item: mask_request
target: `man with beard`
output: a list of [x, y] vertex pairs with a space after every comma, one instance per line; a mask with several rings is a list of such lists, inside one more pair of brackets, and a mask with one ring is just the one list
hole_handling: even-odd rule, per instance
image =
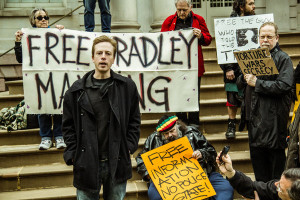
[[292, 99], [293, 71], [293, 65], [289, 56], [280, 49], [278, 41], [279, 40], [278, 29], [277, 25], [272, 22], [266, 22], [260, 27], [259, 34], [259, 42], [261, 48], [268, 48], [279, 74], [267, 76], [259, 76], [257, 77], [251, 74], [241, 75], [237, 81], [238, 88], [244, 88], [244, 107], [242, 108], [241, 121], [245, 121], [247, 125], [249, 138], [250, 154], [251, 159], [256, 181], [261, 181], [266, 182], [273, 179], [280, 179], [282, 173], [284, 169], [286, 157], [285, 152], [287, 145], [286, 139], [287, 135], [287, 126]]
[[153, 133], [146, 139], [143, 150], [140, 152], [136, 158], [137, 164], [137, 169], [138, 173], [142, 176], [145, 181], [150, 181], [150, 185], [148, 191], [148, 195], [150, 200], [160, 200], [162, 199], [160, 195], [155, 186], [151, 180], [148, 172], [140, 155], [149, 151], [180, 138], [186, 136], [188, 139], [194, 151], [192, 155], [193, 158], [197, 159], [200, 164], [204, 170], [207, 174], [210, 181], [216, 192], [216, 195], [213, 197], [217, 200], [233, 200], [233, 190], [228, 181], [222, 177], [223, 176], [216, 171], [216, 156], [217, 154], [213, 146], [210, 144], [199, 130], [192, 126], [187, 126], [182, 122], [178, 120], [177, 116], [164, 115], [159, 121], [155, 132]]
[[[229, 139], [233, 139], [235, 138], [236, 126], [236, 116], [238, 107], [240, 107], [241, 103], [242, 102], [238, 99], [243, 95], [239, 91], [236, 84], [236, 78], [241, 74], [239, 66], [237, 63], [232, 63], [228, 64], [224, 64], [220, 65], [220, 66], [224, 73], [225, 90], [227, 94], [227, 102], [226, 104], [228, 112], [229, 117], [228, 122], [228, 128], [225, 134], [226, 138]], [[255, 15], [255, 1], [253, 0], [235, 0], [235, 1], [233, 5], [233, 10], [230, 16], [231, 17], [237, 17], [244, 16]], [[247, 41], [250, 42], [252, 41]]]

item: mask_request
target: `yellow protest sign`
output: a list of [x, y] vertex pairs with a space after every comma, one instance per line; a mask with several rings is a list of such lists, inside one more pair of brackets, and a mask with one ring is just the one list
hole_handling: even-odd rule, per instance
[[293, 122], [295, 117], [295, 115], [299, 106], [300, 98], [300, 84], [298, 83], [296, 83], [296, 93], [297, 99], [294, 103], [294, 108], [293, 112], [292, 121], [290, 122]]
[[264, 48], [260, 48], [258, 49], [250, 50], [246, 51], [242, 51], [234, 52], [234, 55], [237, 60], [243, 74], [252, 74], [256, 76], [271, 75], [278, 74], [278, 71], [268, 49]]
[[192, 148], [187, 137], [184, 137], [179, 139], [162, 146], [154, 149], [141, 155], [148, 172], [160, 195], [164, 200], [174, 200], [203, 199], [207, 198], [216, 194], [207, 176], [196, 159], [192, 158], [193, 149]]

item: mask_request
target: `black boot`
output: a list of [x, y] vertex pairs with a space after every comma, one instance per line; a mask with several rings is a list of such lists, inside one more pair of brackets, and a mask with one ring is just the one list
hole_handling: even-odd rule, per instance
[[235, 137], [236, 127], [236, 119], [228, 119], [228, 128], [225, 134], [227, 140], [228, 139], [235, 139], [236, 135]]

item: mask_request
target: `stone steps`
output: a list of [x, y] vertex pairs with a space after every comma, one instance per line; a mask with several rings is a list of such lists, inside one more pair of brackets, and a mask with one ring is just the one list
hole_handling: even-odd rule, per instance
[[[23, 166], [15, 167], [8, 167], [0, 169], [0, 190], [1, 192], [5, 191], [22, 190], [32, 189], [41, 187], [43, 188], [72, 186], [73, 182], [73, 166], [68, 166], [64, 163], [57, 163], [51, 162], [51, 163], [32, 165], [26, 165], [25, 162]], [[129, 181], [133, 181], [142, 180], [136, 169], [136, 163], [135, 159], [132, 159], [132, 177]]]
[[13, 145], [32, 144], [39, 144], [41, 140], [41, 138], [39, 134], [39, 129], [26, 129], [24, 130], [20, 130], [9, 132], [8, 132], [5, 130], [0, 130], [0, 146], [5, 145]]
[[[30, 162], [30, 158], [27, 159], [22, 161], [22, 165], [19, 166], [15, 165], [8, 166], [2, 165], [0, 171], [0, 191], [2, 192], [6, 191], [23, 190], [38, 188], [60, 187], [71, 186], [73, 178], [73, 166], [67, 166], [61, 162], [48, 161], [50, 162], [42, 164], [40, 162], [36, 162], [40, 164]], [[245, 172], [253, 172], [250, 159], [249, 151], [231, 151], [230, 154], [235, 169]], [[136, 162], [134, 158], [132, 158], [132, 177], [129, 181], [137, 181], [142, 179], [136, 170]], [[9, 156], [11, 155], [3, 155], [2, 148], [0, 148], [0, 156], [6, 158], [7, 162], [11, 162]], [[45, 158], [50, 157], [45, 153], [51, 150], [41, 151]], [[55, 156], [57, 160], [61, 160], [60, 157], [62, 157], [62, 153]], [[20, 154], [24, 153], [25, 149], [23, 151], [19, 149]], [[17, 153], [15, 150], [13, 153]], [[5, 152], [8, 154], [10, 152]]]
[[[42, 188], [38, 188], [30, 190], [13, 191], [5, 192], [1, 192], [0, 195], [0, 199], [19, 200], [72, 200], [76, 200], [76, 190], [77, 189], [72, 186], [68, 186], [70, 187], [62, 187]], [[126, 195], [125, 200], [148, 200], [147, 194], [148, 188], [146, 182], [142, 181], [128, 181], [126, 190]], [[242, 196], [240, 195], [235, 191], [234, 195], [234, 199], [236, 200], [238, 199], [242, 199]], [[252, 173], [246, 173], [253, 181], [254, 179], [254, 174]], [[102, 189], [100, 192], [100, 196], [102, 197]]]
[[17, 80], [15, 81], [6, 81], [5, 83], [8, 88], [9, 94], [10, 95], [15, 95], [24, 94], [23, 85], [23, 81], [21, 80]]
[[203, 85], [200, 86], [200, 104], [202, 100], [206, 100], [221, 99], [226, 99], [226, 92], [224, 86], [224, 82], [223, 84], [219, 84]]
[[[42, 188], [37, 188], [33, 190], [24, 190], [18, 191], [2, 192], [0, 194], [0, 199], [15, 200], [70, 200], [76, 200], [76, 190], [77, 189], [72, 186], [68, 186], [70, 187], [64, 187]], [[126, 195], [125, 200], [144, 200], [148, 199], [147, 196], [147, 192], [148, 188], [146, 183], [142, 181], [128, 181], [126, 191]], [[103, 192], [101, 188], [100, 194], [101, 198]]]
[[20, 94], [13, 95], [9, 95], [9, 91], [4, 91], [6, 92], [1, 92], [0, 95], [0, 109], [8, 107], [15, 106], [19, 103], [24, 99], [24, 95]]

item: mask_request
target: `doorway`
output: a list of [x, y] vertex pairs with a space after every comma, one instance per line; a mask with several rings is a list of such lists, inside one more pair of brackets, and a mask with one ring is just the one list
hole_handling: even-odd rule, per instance
[[226, 18], [230, 16], [232, 9], [232, 7], [234, 0], [192, 0], [192, 4], [193, 8], [192, 7], [193, 12], [201, 16], [205, 19], [208, 29], [211, 35], [214, 36], [214, 19], [219, 18]]

